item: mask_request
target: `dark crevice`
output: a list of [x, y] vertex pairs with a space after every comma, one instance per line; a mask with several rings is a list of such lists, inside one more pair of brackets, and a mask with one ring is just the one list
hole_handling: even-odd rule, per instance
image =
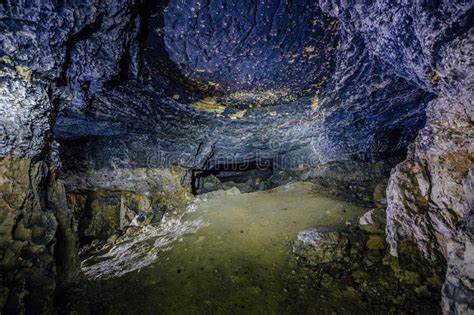
[[[273, 173], [273, 163], [269, 160], [263, 160], [259, 161], [248, 161], [233, 163], [221, 163], [199, 169], [192, 169], [191, 186], [191, 190], [194, 195], [197, 195], [203, 192], [208, 192], [203, 188], [206, 178], [212, 176], [218, 180], [221, 184], [228, 183], [244, 184], [250, 180], [264, 180], [269, 178]], [[259, 190], [258, 187], [253, 187], [250, 185], [249, 189]]]

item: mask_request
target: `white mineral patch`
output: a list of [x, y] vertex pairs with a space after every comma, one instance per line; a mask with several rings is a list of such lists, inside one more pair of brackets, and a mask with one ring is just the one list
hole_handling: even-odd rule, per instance
[[87, 259], [82, 262], [82, 269], [85, 275], [89, 278], [105, 278], [119, 277], [130, 272], [139, 270], [150, 265], [156, 261], [162, 252], [171, 248], [173, 243], [181, 238], [186, 234], [195, 233], [202, 227], [206, 226], [206, 223], [199, 219], [188, 221], [183, 221], [181, 216], [175, 219], [163, 220], [158, 226], [150, 225], [144, 227], [137, 235], [131, 236], [125, 236], [114, 245], [107, 253], [97, 256], [93, 256]]

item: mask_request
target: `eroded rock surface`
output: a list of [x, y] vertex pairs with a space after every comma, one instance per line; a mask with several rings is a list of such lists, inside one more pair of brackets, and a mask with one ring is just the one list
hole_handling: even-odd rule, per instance
[[[444, 269], [441, 264], [437, 264], [422, 257], [415, 244], [405, 241], [400, 244], [400, 257], [391, 256], [385, 240], [384, 223], [378, 218], [383, 210], [375, 209], [368, 212], [361, 217], [359, 226], [340, 228], [314, 228], [302, 231], [298, 234], [298, 238], [293, 245], [293, 252], [299, 259], [300, 268], [296, 271], [296, 275], [302, 274], [315, 279], [315, 286], [320, 289], [326, 299], [344, 305], [348, 299], [355, 299], [360, 301], [360, 309], [366, 308], [375, 313], [407, 312], [436, 314], [442, 312], [438, 303], [441, 293], [441, 288], [444, 275]], [[363, 301], [370, 301], [368, 305]]]
[[411, 147], [406, 161], [397, 166], [393, 172], [387, 192], [388, 196], [388, 240], [395, 254], [399, 240], [410, 238], [414, 240], [425, 255], [432, 259], [446, 259], [448, 264], [447, 280], [443, 289], [443, 307], [445, 312], [458, 314], [474, 312], [472, 302], [474, 298], [472, 274], [472, 231], [467, 227], [472, 219], [472, 183], [473, 151], [472, 137], [473, 89], [472, 52], [473, 44], [473, 9], [470, 1], [452, 1], [409, 3], [398, 3], [383, 1], [358, 5], [337, 1], [319, 1], [323, 9], [338, 17], [345, 27], [359, 33], [367, 44], [368, 50], [391, 65], [396, 72], [425, 90], [434, 92], [439, 96], [428, 105], [426, 124]]
[[[246, 186], [258, 189], [302, 179], [318, 182], [322, 191], [363, 204], [388, 208], [387, 232], [392, 254], [404, 239], [413, 239], [428, 258], [447, 259], [448, 267], [443, 302], [445, 313], [473, 312], [472, 245], [472, 120], [472, 86], [473, 10], [471, 1], [405, 2], [382, 1], [357, 3], [330, 0], [293, 2], [237, 2], [233, 5], [220, 0], [158, 3], [143, 0], [95, 1], [28, 1], [0, 3], [0, 155], [2, 167], [2, 225], [2, 276], [6, 283], [0, 295], [0, 308], [15, 311], [34, 308], [48, 310], [56, 283], [66, 283], [77, 275], [76, 256], [70, 252], [77, 240], [65, 194], [78, 217], [87, 214], [107, 220], [78, 223], [83, 237], [102, 238], [127, 225], [133, 216], [159, 215], [170, 199], [178, 202], [195, 186], [195, 172], [208, 172], [223, 165], [243, 166], [263, 162], [272, 173], [263, 186], [254, 181]], [[386, 199], [383, 192], [389, 169], [404, 158], [408, 145], [413, 142], [406, 160], [393, 171]], [[52, 140], [53, 128], [58, 141], [62, 170]], [[32, 287], [40, 282], [45, 291], [33, 293]], [[30, 270], [30, 265], [39, 258], [40, 263]], [[57, 178], [59, 171], [66, 187]]]
[[61, 183], [57, 182], [55, 171], [42, 161], [34, 162], [28, 159], [21, 159], [9, 157], [5, 157], [0, 160], [0, 173], [1, 241], [1, 301], [2, 309], [8, 313], [15, 313], [24, 309], [34, 309], [40, 312], [48, 311], [56, 288], [56, 280], [60, 287], [77, 279], [79, 273], [75, 231], [65, 198], [65, 191]]
[[177, 64], [186, 75], [227, 90], [264, 90], [302, 92], [313, 84], [321, 83], [331, 76], [335, 63], [335, 51], [339, 42], [337, 20], [327, 15], [323, 15], [316, 1], [285, 2], [277, 1], [258, 1], [230, 3], [226, 1], [215, 0], [204, 3], [197, 1], [169, 1], [164, 17], [165, 26], [164, 31], [166, 48], [172, 61]]
[[468, 227], [473, 215], [472, 193], [469, 189], [472, 185], [472, 172], [474, 160], [472, 104], [466, 104], [450, 98], [441, 98], [432, 102], [429, 107], [430, 119], [410, 149], [407, 160], [396, 167], [392, 174], [388, 189], [389, 202], [388, 213], [388, 239], [392, 247], [392, 252], [396, 254], [397, 242], [406, 238], [415, 239], [419, 247], [427, 257], [434, 259], [446, 259], [448, 266], [447, 279], [443, 291], [445, 297], [444, 304], [446, 311], [462, 313], [473, 309], [473, 264], [474, 260], [472, 230]]
[[[54, 296], [70, 283], [79, 279], [79, 263], [77, 253], [77, 234], [67, 202], [64, 186], [57, 178], [60, 166], [56, 145], [52, 141], [52, 131], [58, 111], [66, 102], [80, 105], [89, 92], [77, 87], [84, 81], [91, 83], [93, 92], [99, 90], [103, 84], [119, 72], [121, 55], [130, 48], [120, 36], [128, 38], [131, 34], [119, 32], [126, 27], [119, 20], [128, 25], [129, 18], [119, 18], [132, 14], [129, 6], [132, 2], [115, 2], [111, 5], [94, 1], [88, 2], [65, 3], [53, 1], [36, 1], [8, 2], [0, 3], [0, 178], [0, 224], [2, 228], [0, 253], [0, 312], [11, 313], [32, 312], [51, 312]], [[89, 40], [90, 36], [97, 36], [94, 46]], [[104, 40], [103, 35], [114, 37], [111, 41]]]

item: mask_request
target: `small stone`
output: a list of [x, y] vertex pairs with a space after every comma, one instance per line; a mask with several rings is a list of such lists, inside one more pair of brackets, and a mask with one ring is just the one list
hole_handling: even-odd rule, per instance
[[385, 248], [385, 241], [383, 237], [378, 235], [370, 235], [368, 240], [366, 244], [367, 248], [373, 250], [381, 250]]

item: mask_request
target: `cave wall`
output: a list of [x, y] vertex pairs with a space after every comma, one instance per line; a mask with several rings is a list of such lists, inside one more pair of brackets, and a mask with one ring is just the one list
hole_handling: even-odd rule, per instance
[[[66, 199], [66, 191], [92, 193], [103, 189], [110, 195], [127, 192], [148, 199], [155, 193], [180, 191], [191, 182], [189, 171], [230, 160], [234, 163], [270, 159], [275, 160], [284, 177], [302, 167], [293, 179], [325, 179], [335, 169], [356, 170], [345, 165], [390, 161], [390, 167], [403, 158], [409, 143], [416, 141], [409, 149], [407, 159], [393, 170], [388, 190], [388, 240], [395, 254], [398, 241], [413, 238], [427, 257], [448, 260], [448, 274], [442, 295], [445, 312], [467, 313], [473, 309], [472, 228], [472, 3], [465, 1], [416, 2], [370, 1], [355, 4], [344, 1], [320, 1], [320, 8], [338, 20], [330, 29], [337, 35], [338, 46], [329, 38], [326, 47], [330, 63], [323, 74], [328, 76], [300, 95], [262, 91], [237, 94], [217, 94], [212, 84], [183, 86], [160, 74], [162, 64], [153, 53], [154, 45], [166, 44], [162, 32], [152, 33], [156, 38], [147, 37], [143, 22], [153, 17], [143, 12], [150, 7], [138, 0], [102, 1], [30, 1], [0, 3], [0, 147], [1, 263], [0, 308], [13, 312], [26, 308], [48, 310], [57, 283], [64, 284], [78, 277], [75, 228]], [[311, 48], [302, 53], [288, 69], [295, 69], [297, 75], [304, 74], [306, 58], [310, 58], [309, 64], [318, 60]], [[255, 62], [264, 68], [275, 56], [275, 49], [256, 52]], [[194, 67], [172, 68], [185, 83], [189, 81], [183, 74]], [[183, 60], [201, 61], [192, 49]], [[60, 148], [52, 140], [53, 125]], [[210, 51], [210, 57], [218, 59], [223, 55]], [[217, 79], [200, 74], [198, 80]], [[282, 29], [276, 17], [275, 30]], [[225, 69], [218, 73], [227, 80]], [[265, 88], [272, 87], [265, 76]], [[174, 58], [181, 57], [176, 46]], [[193, 45], [199, 51], [202, 41]], [[343, 166], [330, 166], [340, 162]]]
[[[132, 15], [133, 1], [115, 1], [112, 5], [97, 1], [79, 1], [67, 4], [61, 1], [3, 1], [0, 5], [0, 178], [0, 311], [5, 313], [36, 312], [41, 313], [51, 311], [54, 295], [70, 283], [80, 278], [76, 229], [67, 201], [63, 183], [57, 177], [61, 165], [57, 152], [57, 143], [52, 141], [52, 132], [58, 112], [66, 103], [79, 104], [87, 95], [80, 86], [82, 80], [88, 80], [95, 91], [119, 72], [118, 62], [125, 51], [133, 50], [128, 44], [128, 38], [134, 34], [122, 31], [132, 19], [123, 17]], [[93, 44], [87, 39], [97, 36]]]
[[443, 289], [443, 306], [446, 312], [465, 313], [473, 309], [473, 263], [474, 257], [472, 233], [473, 208], [472, 199], [473, 194], [472, 190], [473, 152], [472, 104], [459, 102], [452, 99], [440, 97], [428, 106], [429, 119], [426, 126], [420, 133], [416, 141], [410, 148], [407, 159], [393, 170], [388, 189], [388, 201], [387, 218], [389, 223], [387, 227], [388, 241], [392, 248], [392, 253], [396, 255], [398, 243], [405, 239], [414, 239], [426, 257], [443, 261], [447, 259], [448, 269], [446, 279]]
[[67, 205], [64, 187], [57, 179], [60, 163], [57, 157], [57, 149], [50, 146], [50, 124], [56, 108], [50, 102], [49, 97], [44, 85], [33, 82], [18, 70], [5, 67], [0, 70], [0, 111], [2, 115], [2, 152], [0, 159], [0, 195], [1, 247], [0, 275], [1, 279], [0, 309], [13, 313], [23, 309], [48, 310], [58, 282], [60, 287], [77, 279], [79, 274], [75, 231]]
[[393, 255], [397, 253], [397, 244], [404, 239], [413, 239], [427, 258], [447, 261], [448, 269], [443, 290], [443, 310], [447, 313], [461, 314], [474, 312], [473, 262], [474, 258], [472, 233], [473, 207], [472, 201], [473, 142], [473, 90], [472, 53], [474, 36], [472, 27], [473, 17], [472, 1], [449, 1], [406, 3], [382, 1], [359, 4], [351, 4], [339, 1], [320, 1], [321, 8], [339, 18], [345, 27], [359, 33], [364, 39], [370, 52], [385, 61], [400, 75], [423, 89], [436, 93], [437, 98], [428, 104], [426, 125], [410, 147], [407, 159], [393, 170], [387, 192], [388, 199], [387, 218], [387, 240], [391, 246]]
[[[261, 100], [249, 108], [248, 102], [233, 103], [237, 97], [233, 94], [216, 96], [207, 109], [196, 109], [196, 105], [214, 92], [194, 93], [173, 87], [161, 85], [160, 77], [130, 80], [107, 91], [90, 103], [89, 118], [68, 112], [59, 117], [56, 132], [64, 162], [64, 179], [72, 190], [90, 189], [93, 184], [86, 184], [87, 179], [93, 181], [92, 173], [111, 173], [110, 177], [123, 172], [131, 172], [135, 169], [166, 169], [176, 164], [184, 169], [182, 183], [190, 188], [190, 170], [202, 171], [221, 164], [243, 165], [258, 162], [270, 162], [276, 173], [268, 187], [292, 180], [311, 180], [328, 183], [340, 181], [332, 187], [340, 191], [338, 195], [350, 200], [372, 205], [373, 190], [379, 181], [387, 181], [390, 169], [403, 159], [408, 143], [413, 141], [418, 130], [423, 126], [425, 105], [433, 96], [400, 78], [391, 68], [370, 56], [361, 37], [344, 31], [341, 38], [333, 73], [326, 83], [303, 96], [286, 100], [280, 95], [275, 95], [276, 101]], [[333, 163], [344, 163], [340, 168], [366, 175], [362, 177], [353, 177], [354, 181], [361, 179], [359, 183], [350, 183], [330, 171], [324, 173], [332, 178], [322, 178], [320, 170], [335, 168]], [[155, 69], [153, 56], [145, 53], [144, 62]], [[133, 190], [136, 183], [130, 177], [129, 184], [122, 182], [122, 187]], [[96, 184], [98, 189], [109, 189], [104, 181]], [[377, 164], [385, 160], [385, 171], [381, 172]], [[359, 192], [344, 195], [352, 187]], [[369, 188], [361, 188], [370, 182]], [[214, 112], [217, 107], [222, 112]]]

